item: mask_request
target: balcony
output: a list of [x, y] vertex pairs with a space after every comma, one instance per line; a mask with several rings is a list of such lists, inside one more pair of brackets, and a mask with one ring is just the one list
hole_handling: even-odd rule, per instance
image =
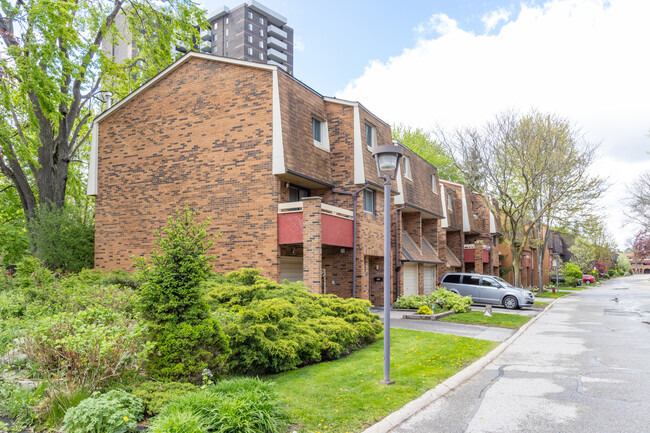
[[274, 25], [270, 24], [267, 29], [268, 35], [277, 37], [282, 39], [286, 39], [288, 35], [287, 32]]
[[273, 60], [280, 62], [284, 62], [287, 61], [287, 55], [272, 48], [271, 48], [267, 50], [267, 55], [268, 59]]
[[209, 29], [205, 30], [201, 30], [200, 34], [201, 40], [211, 42], [212, 40], [212, 31]]
[[203, 52], [207, 53], [211, 53], [212, 51], [211, 42], [202, 41], [200, 45], [200, 50]]
[[268, 60], [267, 63], [271, 65], [274, 65], [282, 69], [286, 72], [288, 68], [284, 65], [273, 60]]
[[[466, 263], [474, 263], [476, 256], [476, 250], [475, 245], [471, 244], [465, 244], [463, 251], [463, 261]], [[483, 246], [482, 250], [482, 263], [489, 263], [489, 246]]]
[[[321, 208], [320, 228], [321, 230], [321, 244], [353, 248], [353, 213], [351, 211], [334, 206], [322, 203]], [[278, 244], [296, 244], [303, 243], [303, 201], [298, 202], [290, 202], [278, 204]]]
[[286, 50], [288, 46], [287, 45], [286, 43], [279, 40], [273, 37], [269, 37], [267, 40], [267, 45], [272, 48], [275, 48], [279, 50]]

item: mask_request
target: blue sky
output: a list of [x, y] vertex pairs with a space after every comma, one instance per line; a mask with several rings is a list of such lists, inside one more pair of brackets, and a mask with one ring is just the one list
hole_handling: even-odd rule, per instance
[[[439, 1], [322, 1], [266, 0], [261, 3], [285, 16], [295, 32], [294, 76], [323, 95], [358, 101], [389, 124], [405, 124], [430, 131], [472, 125], [479, 126], [505, 110], [550, 112], [566, 118], [590, 141], [600, 143], [600, 157], [593, 171], [609, 179], [610, 188], [600, 202], [602, 213], [620, 248], [625, 248], [637, 228], [626, 223], [622, 203], [627, 187], [641, 172], [650, 170], [650, 78], [650, 57], [647, 52], [650, 35], [650, 0], [536, 0], [514, 1], [499, 0]], [[223, 6], [224, 2], [212, 0], [202, 4], [208, 11]], [[242, 2], [234, 1], [224, 4], [233, 8]]]
[[[386, 61], [391, 57], [401, 54], [404, 49], [414, 46], [420, 36], [416, 29], [427, 22], [433, 14], [444, 13], [457, 19], [464, 29], [483, 33], [484, 25], [481, 20], [484, 15], [501, 8], [517, 11], [520, 2], [487, 0], [456, 1], [422, 0], [387, 1], [352, 0], [346, 1], [341, 0], [323, 1], [265, 0], [259, 2], [284, 16], [295, 32], [294, 76], [324, 95], [331, 96], [345, 88], [351, 80], [362, 75], [369, 61], [373, 60]], [[210, 11], [224, 5], [233, 8], [243, 2], [210, 0], [202, 2], [203, 7]], [[536, 2], [527, 0], [528, 5]]]

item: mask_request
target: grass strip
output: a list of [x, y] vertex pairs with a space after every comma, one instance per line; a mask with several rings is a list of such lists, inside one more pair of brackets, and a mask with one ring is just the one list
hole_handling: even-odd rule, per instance
[[536, 301], [534, 303], [534, 307], [546, 308], [550, 303], [546, 302]]
[[485, 316], [483, 311], [472, 311], [466, 313], [456, 314], [440, 318], [439, 321], [470, 324], [493, 326], [508, 328], [518, 328], [529, 321], [533, 317], [527, 316], [523, 316], [515, 314], [492, 313], [492, 316]]
[[292, 430], [303, 432], [346, 432], [361, 431], [424, 393], [496, 347], [500, 343], [469, 338], [393, 328], [391, 332], [391, 379], [397, 383], [389, 386], [380, 386], [379, 381], [383, 379], [383, 337], [371, 345], [339, 360], [317, 364], [289, 372], [273, 375], [268, 378], [276, 383], [275, 389], [282, 397], [293, 420]]
[[535, 298], [558, 298], [567, 295], [572, 292], [562, 291], [556, 291], [556, 293], [553, 293], [550, 291], [542, 293], [537, 293], [535, 294]]

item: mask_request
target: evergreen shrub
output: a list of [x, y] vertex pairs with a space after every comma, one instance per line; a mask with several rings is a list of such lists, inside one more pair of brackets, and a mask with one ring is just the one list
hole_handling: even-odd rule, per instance
[[229, 365], [233, 371], [246, 374], [261, 374], [285, 371], [304, 365], [338, 358], [375, 341], [382, 328], [379, 316], [370, 313], [370, 302], [356, 299], [343, 299], [334, 295], [322, 295], [311, 293], [300, 283], [277, 283], [260, 276], [259, 270], [243, 269], [229, 274], [223, 279], [204, 283], [203, 290], [207, 293], [206, 297], [229, 337], [232, 350]]
[[159, 232], [154, 233], [157, 239], [155, 243], [159, 251], [153, 250], [150, 265], [143, 258], [135, 261], [141, 270], [144, 282], [140, 288], [140, 310], [149, 327], [150, 339], [157, 344], [147, 361], [147, 371], [152, 378], [164, 381], [180, 380], [199, 381], [205, 367], [217, 372], [222, 370], [229, 353], [228, 341], [218, 322], [211, 317], [209, 308], [198, 285], [209, 276], [211, 267], [207, 251], [212, 244], [206, 230], [209, 220], [199, 224], [196, 220], [197, 213], [186, 207], [169, 218], [167, 225]]

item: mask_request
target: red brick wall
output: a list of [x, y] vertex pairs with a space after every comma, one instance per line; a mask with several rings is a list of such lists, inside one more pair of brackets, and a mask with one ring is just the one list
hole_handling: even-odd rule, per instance
[[153, 231], [164, 225], [168, 215], [185, 204], [200, 211], [202, 218], [211, 217], [209, 233], [215, 236], [215, 244], [209, 253], [216, 256], [215, 271], [231, 271], [246, 266], [262, 268], [263, 274], [272, 278], [278, 278], [277, 213], [279, 182], [271, 173], [272, 131], [272, 72], [263, 70], [199, 59], [190, 60], [118, 109], [99, 124], [98, 191], [96, 199], [96, 231], [95, 264], [100, 269], [131, 269], [131, 255], [147, 256], [153, 248]]
[[303, 198], [303, 265], [304, 269], [303, 274], [303, 283], [313, 292], [318, 293], [322, 293], [322, 278], [321, 274], [322, 268], [322, 256], [323, 258], [321, 231], [321, 198]]

